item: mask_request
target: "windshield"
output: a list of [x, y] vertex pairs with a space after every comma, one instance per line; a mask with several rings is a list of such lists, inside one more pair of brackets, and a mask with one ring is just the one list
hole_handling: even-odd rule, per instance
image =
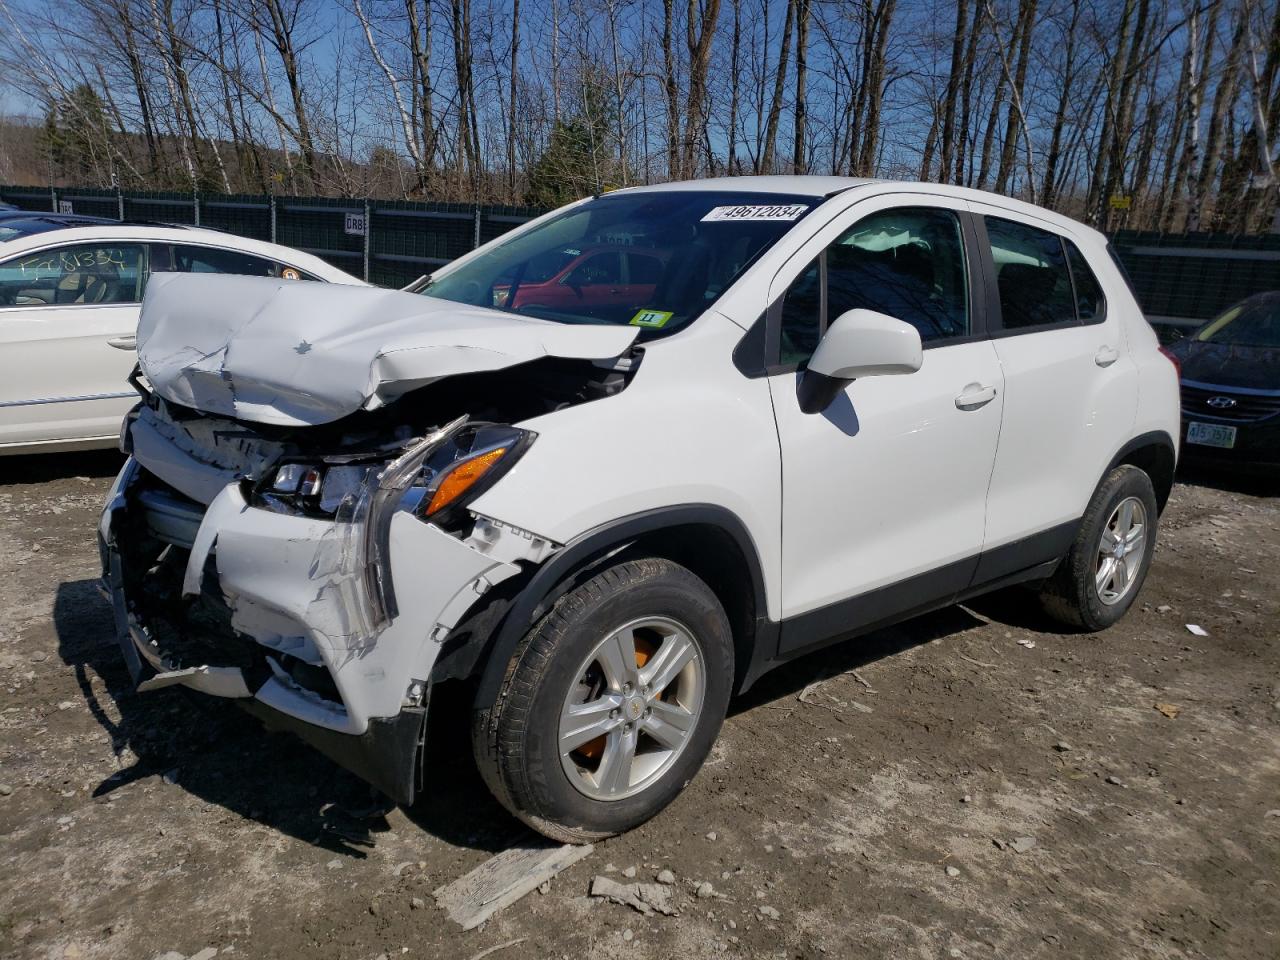
[[819, 198], [729, 191], [662, 191], [609, 194], [572, 208], [525, 233], [498, 244], [467, 263], [426, 284], [423, 295], [565, 323], [633, 325], [659, 336], [677, 330], [699, 316], [766, 250], [817, 204]]
[[1235, 306], [1201, 329], [1194, 337], [1199, 341], [1227, 345], [1273, 347], [1280, 347], [1280, 294], [1268, 294], [1258, 298], [1253, 298]]

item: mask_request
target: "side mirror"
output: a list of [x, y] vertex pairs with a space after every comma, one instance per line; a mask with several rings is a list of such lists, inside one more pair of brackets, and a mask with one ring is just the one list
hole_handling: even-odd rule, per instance
[[854, 309], [840, 315], [829, 327], [811, 358], [799, 385], [800, 409], [806, 413], [818, 413], [827, 408], [841, 390], [855, 379], [870, 376], [908, 374], [917, 371], [922, 363], [922, 345], [918, 331], [912, 326], [888, 315], [865, 309]]

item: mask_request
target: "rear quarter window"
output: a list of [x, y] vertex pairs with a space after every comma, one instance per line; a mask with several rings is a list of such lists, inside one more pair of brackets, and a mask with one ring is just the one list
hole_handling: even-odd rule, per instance
[[1102, 289], [1085, 256], [1071, 241], [1064, 239], [1073, 284], [1078, 319], [1082, 324], [1100, 323], [1106, 318], [1106, 302]]

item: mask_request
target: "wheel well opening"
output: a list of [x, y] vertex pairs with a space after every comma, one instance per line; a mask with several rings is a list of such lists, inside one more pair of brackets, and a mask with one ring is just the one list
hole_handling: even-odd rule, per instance
[[[751, 663], [757, 631], [757, 591], [764, 589], [759, 577], [734, 535], [716, 524], [694, 522], [651, 530], [604, 545], [579, 559], [538, 600], [536, 606], [516, 625], [522, 633], [545, 615], [558, 599], [606, 567], [629, 558], [658, 557], [680, 564], [702, 579], [717, 597], [725, 611], [733, 637], [735, 661], [735, 689], [739, 689]], [[519, 596], [529, 585], [536, 571], [532, 568], [500, 584], [475, 605], [452, 630], [443, 645], [431, 672], [432, 685], [452, 681], [479, 681], [479, 699], [491, 695], [488, 684], [496, 680], [494, 656], [502, 657], [506, 651], [497, 649], [499, 635], [516, 609]]]
[[750, 662], [754, 643], [757, 612], [753, 572], [737, 541], [724, 529], [713, 524], [688, 524], [651, 531], [635, 539], [626, 554], [662, 557], [685, 567], [705, 582], [720, 601], [729, 621], [734, 643], [735, 665], [735, 690], [740, 683]]
[[1128, 464], [1137, 467], [1147, 473], [1152, 482], [1158, 508], [1162, 512], [1169, 498], [1174, 480], [1175, 460], [1173, 452], [1166, 444], [1154, 443], [1137, 448], [1125, 454], [1116, 465]]

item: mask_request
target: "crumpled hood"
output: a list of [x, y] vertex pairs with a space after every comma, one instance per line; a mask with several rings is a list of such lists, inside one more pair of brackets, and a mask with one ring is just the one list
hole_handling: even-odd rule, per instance
[[447, 376], [501, 369], [547, 356], [595, 360], [613, 359], [626, 351], [640, 331], [630, 327], [561, 324], [400, 292], [370, 287], [223, 275], [157, 273], [149, 279], [136, 341], [141, 369], [154, 390], [167, 400], [206, 412], [262, 423], [291, 426], [324, 424], [363, 409], [375, 409], [414, 389]]

